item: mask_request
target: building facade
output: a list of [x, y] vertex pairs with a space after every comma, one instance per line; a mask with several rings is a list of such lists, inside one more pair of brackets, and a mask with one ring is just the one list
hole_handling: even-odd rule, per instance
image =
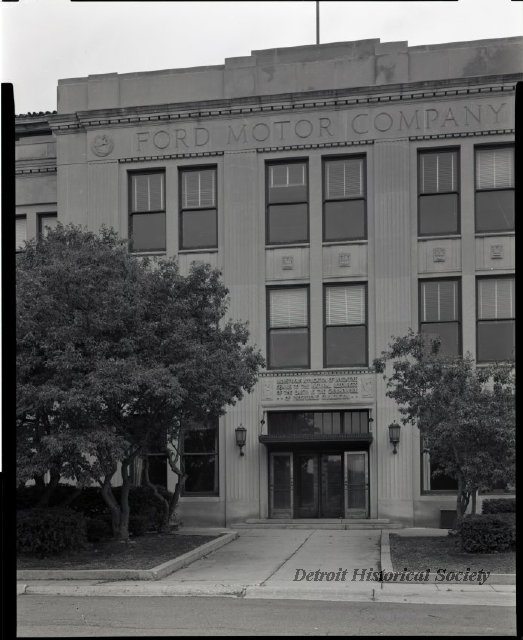
[[[252, 339], [268, 360], [254, 391], [226, 413], [216, 426], [185, 436], [184, 457], [188, 475], [179, 511], [185, 523], [226, 525], [249, 518], [386, 518], [404, 525], [439, 526], [441, 509], [454, 509], [456, 491], [451, 479], [435, 474], [416, 427], [402, 427], [396, 454], [389, 439], [389, 425], [400, 418], [394, 403], [386, 397], [383, 378], [372, 371], [372, 362], [393, 338], [412, 329], [439, 334], [448, 353], [471, 353], [479, 363], [513, 358], [515, 305], [514, 170], [514, 98], [516, 82], [523, 79], [523, 37], [411, 47], [406, 43], [371, 40], [258, 51], [247, 57], [226, 59], [225, 65], [127, 74], [113, 73], [59, 81], [57, 113], [17, 115], [17, 171], [16, 243], [43, 233], [57, 221], [84, 225], [96, 232], [104, 223], [130, 239], [133, 253], [177, 257], [183, 273], [196, 261], [219, 267], [230, 293], [229, 317], [249, 322]], [[159, 455], [156, 476], [172, 490], [176, 481]], [[247, 431], [241, 456], [235, 433], [241, 424]]]

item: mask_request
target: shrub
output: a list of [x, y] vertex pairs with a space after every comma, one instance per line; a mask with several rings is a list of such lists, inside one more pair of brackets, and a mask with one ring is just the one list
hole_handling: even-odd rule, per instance
[[485, 514], [510, 513], [516, 513], [516, 502], [515, 498], [508, 498], [506, 499], [488, 499], [483, 501], [482, 506], [482, 513]]
[[112, 530], [112, 526], [110, 518], [100, 518], [96, 517], [87, 519], [87, 539], [91, 542], [97, 542], [104, 539], [111, 538], [113, 534]]
[[[131, 486], [129, 496], [130, 515], [129, 530], [134, 536], [141, 536], [149, 530], [158, 531], [163, 523], [164, 506], [162, 502], [156, 497], [152, 489], [146, 486]], [[100, 488], [96, 487], [86, 487], [80, 492], [66, 508], [82, 514], [86, 517], [89, 540], [95, 540], [112, 536], [111, 512], [102, 496]], [[17, 489], [17, 509], [23, 509], [36, 508], [43, 489], [33, 486]], [[59, 484], [53, 492], [49, 507], [59, 506], [65, 500], [71, 497], [76, 490], [74, 486]], [[121, 492], [121, 487], [112, 487], [115, 498], [119, 503]], [[168, 500], [171, 494], [166, 489], [159, 487], [159, 492]]]
[[17, 553], [42, 556], [53, 555], [68, 551], [81, 549], [85, 547], [87, 539], [85, 518], [80, 514], [68, 509], [51, 508], [35, 509], [18, 511], [16, 524], [17, 534]]
[[463, 520], [460, 528], [461, 544], [463, 550], [472, 553], [490, 553], [506, 551], [511, 547], [512, 533], [510, 524], [500, 516], [495, 514], [486, 514], [484, 515], [467, 515]]

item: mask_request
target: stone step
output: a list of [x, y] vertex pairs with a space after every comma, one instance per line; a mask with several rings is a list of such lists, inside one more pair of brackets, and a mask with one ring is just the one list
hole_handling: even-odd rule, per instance
[[366, 530], [399, 529], [404, 527], [401, 524], [392, 522], [387, 519], [303, 519], [296, 520], [284, 519], [267, 519], [263, 520], [251, 519], [241, 522], [230, 524], [231, 529], [304, 529], [335, 530]]

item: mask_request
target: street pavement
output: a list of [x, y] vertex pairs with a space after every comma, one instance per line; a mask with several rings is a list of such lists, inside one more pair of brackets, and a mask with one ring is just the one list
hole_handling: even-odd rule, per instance
[[18, 600], [18, 632], [7, 637], [168, 636], [226, 636], [285, 635], [311, 636], [324, 635], [359, 636], [456, 636], [460, 635], [483, 636], [516, 636], [516, 618], [514, 610], [501, 607], [397, 604], [364, 602], [321, 602], [294, 600], [248, 600], [237, 598], [99, 597], [83, 598], [77, 597], [25, 596]]
[[[243, 599], [269, 599], [339, 601], [454, 605], [452, 604], [510, 607], [515, 605], [515, 585], [505, 585], [458, 583], [381, 583], [359, 579], [362, 570], [380, 570], [380, 530], [246, 529], [240, 531], [237, 539], [204, 557], [160, 580], [146, 581], [34, 580], [18, 584], [18, 593], [27, 595], [96, 596], [228, 596]], [[354, 570], [360, 571], [355, 581]]]

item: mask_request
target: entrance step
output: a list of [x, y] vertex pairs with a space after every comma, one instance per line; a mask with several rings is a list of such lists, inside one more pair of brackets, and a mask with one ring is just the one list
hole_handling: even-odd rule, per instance
[[370, 530], [393, 529], [404, 528], [401, 524], [392, 522], [388, 519], [381, 518], [375, 519], [298, 519], [276, 518], [274, 519], [250, 519], [229, 525], [231, 529], [322, 529], [345, 530]]

